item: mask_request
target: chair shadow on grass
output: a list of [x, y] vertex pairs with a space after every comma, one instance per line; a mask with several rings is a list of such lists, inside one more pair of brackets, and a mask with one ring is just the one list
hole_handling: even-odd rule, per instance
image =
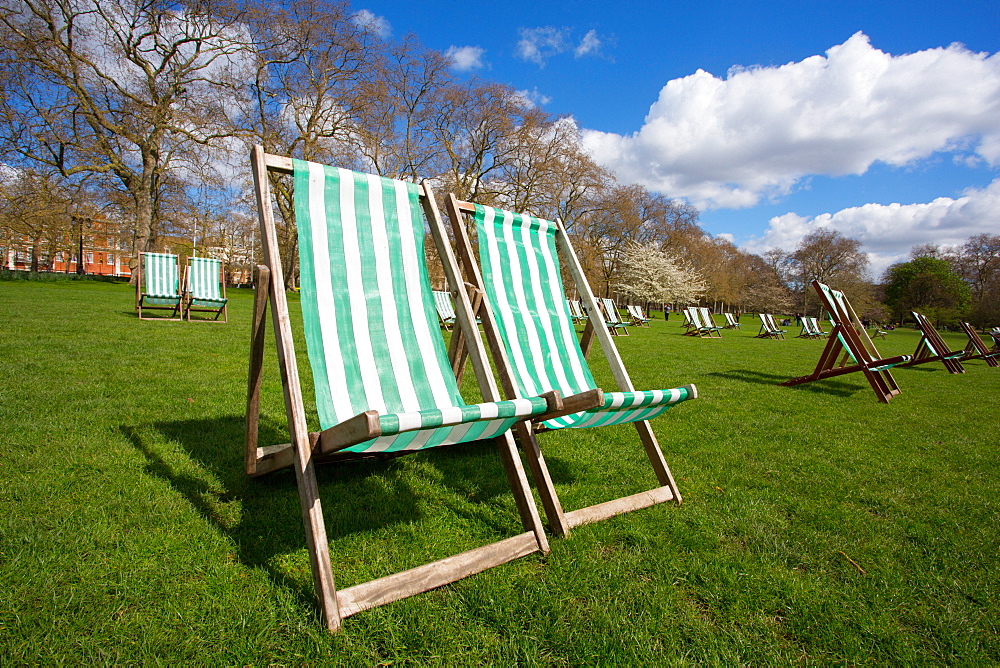
[[[802, 384], [790, 387], [790, 389], [810, 391], [816, 393], [844, 397], [850, 396], [869, 387], [866, 383], [852, 383], [839, 380], [826, 379]], [[723, 372], [711, 372], [706, 375], [746, 382], [771, 386], [779, 384], [790, 379], [788, 376], [762, 372], [754, 370], [736, 369]]]
[[[244, 565], [262, 569], [275, 582], [289, 589], [304, 607], [315, 607], [311, 584], [293, 578], [274, 565], [277, 557], [304, 550], [306, 545], [294, 472], [290, 468], [252, 480], [243, 469], [244, 416], [226, 416], [217, 418], [183, 420], [119, 427], [120, 431], [146, 459], [145, 472], [169, 483], [217, 530], [231, 538]], [[412, 524], [424, 515], [419, 505], [428, 495], [419, 493], [414, 484], [443, 486], [445, 492], [434, 499], [451, 513], [494, 534], [496, 540], [523, 532], [497, 447], [486, 441], [435, 448], [390, 459], [368, 459], [316, 465], [316, 475], [328, 537], [331, 541], [357, 534], [372, 534], [391, 526]], [[284, 427], [262, 416], [259, 427], [259, 442], [264, 445], [289, 441]], [[573, 476], [556, 462], [550, 469], [556, 482], [572, 482]], [[175, 465], [177, 443], [190, 459]], [[334, 572], [337, 576], [337, 554], [333, 551]], [[500, 504], [506, 512], [491, 512]]]

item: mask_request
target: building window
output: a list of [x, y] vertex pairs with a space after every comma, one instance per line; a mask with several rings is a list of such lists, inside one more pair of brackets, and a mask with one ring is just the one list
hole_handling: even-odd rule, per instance
[[86, 264], [93, 264], [94, 262], [94, 256], [93, 252], [89, 252], [85, 253], [85, 260]]
[[106, 263], [110, 265], [114, 264], [114, 255], [110, 254], [109, 253], [106, 257]]

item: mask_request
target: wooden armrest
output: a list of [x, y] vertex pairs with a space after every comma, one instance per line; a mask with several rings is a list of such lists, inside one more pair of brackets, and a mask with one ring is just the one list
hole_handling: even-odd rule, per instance
[[604, 394], [602, 390], [600, 388], [589, 390], [562, 399], [560, 408], [536, 417], [532, 418], [532, 422], [541, 422], [567, 415], [602, 406], [604, 402]]
[[381, 435], [378, 411], [368, 410], [323, 431], [318, 434], [314, 451], [323, 454], [328, 454], [374, 438]]

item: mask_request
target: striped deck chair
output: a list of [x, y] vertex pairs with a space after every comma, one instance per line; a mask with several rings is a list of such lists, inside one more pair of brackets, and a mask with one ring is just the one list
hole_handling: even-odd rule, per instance
[[681, 325], [685, 328], [685, 335], [693, 335], [698, 333], [698, 326], [695, 321], [695, 317], [692, 314], [693, 307], [686, 307], [681, 310], [684, 320]]
[[604, 313], [606, 326], [612, 335], [620, 335], [629, 336], [628, 326], [631, 324], [622, 319], [617, 307], [612, 299], [608, 298], [599, 298], [598, 302]]
[[1000, 361], [996, 360], [1000, 355], [1000, 350], [996, 351], [991, 351], [975, 329], [969, 322], [962, 322], [961, 325], [963, 330], [968, 337], [968, 341], [964, 349], [964, 354], [961, 360], [964, 361], [978, 359], [983, 359], [989, 366], [994, 367], [1000, 366]]
[[569, 307], [572, 321], [575, 323], [585, 323], [590, 319], [587, 315], [583, 313], [579, 300], [567, 300]]
[[[553, 222], [460, 201], [450, 195], [447, 205], [465, 278], [485, 293], [484, 325], [507, 397], [533, 396], [541, 391], [559, 390], [567, 404], [575, 397], [599, 395], [602, 399], [591, 408], [553, 419], [514, 425], [528, 459], [551, 527], [566, 536], [572, 527], [669, 500], [681, 503], [680, 495], [648, 420], [658, 416], [675, 404], [698, 396], [694, 385], [655, 391], [635, 391], [604, 321], [603, 316], [561, 222]], [[660, 486], [654, 489], [579, 510], [564, 513], [538, 444], [536, 431], [591, 427], [630, 423], [637, 429]], [[561, 249], [576, 289], [587, 309], [619, 390], [605, 393], [597, 387], [566, 308], [557, 243]], [[470, 215], [476, 230], [482, 271], [477, 263], [464, 216]]]
[[796, 338], [801, 338], [818, 339], [823, 337], [827, 334], [820, 329], [817, 318], [804, 316], [800, 319], [802, 324], [800, 333]]
[[725, 313], [723, 314], [726, 319], [726, 325], [723, 327], [726, 329], [735, 329], [741, 327], [741, 324], [737, 319], [733, 313]]
[[996, 328], [988, 332], [994, 343], [994, 344], [990, 350], [1000, 352], [1000, 328]]
[[[246, 450], [246, 470], [252, 477], [291, 465], [295, 469], [317, 596], [327, 628], [336, 630], [345, 616], [428, 590], [536, 551], [548, 552], [548, 543], [509, 428], [525, 419], [558, 416], [563, 403], [556, 392], [502, 401], [476, 326], [468, 294], [461, 286], [453, 252], [430, 193], [424, 186], [271, 155], [256, 146], [252, 158], [266, 267], [259, 267], [252, 331]], [[314, 470], [315, 461], [414, 451], [435, 446], [489, 439], [499, 446], [525, 532], [477, 549], [339, 591], [334, 586], [328, 543]], [[302, 315], [321, 431], [309, 433], [298, 375], [267, 172], [292, 173], [300, 268]], [[438, 322], [424, 255], [424, 217], [430, 211], [432, 234], [457, 304], [458, 331], [464, 331], [472, 363], [485, 403], [467, 405], [460, 394]], [[258, 447], [258, 420], [266, 306], [270, 300], [292, 444]]]
[[722, 338], [721, 330], [724, 328], [716, 324], [712, 315], [707, 307], [699, 307], [694, 310], [699, 326], [699, 333], [701, 337], [716, 338]]
[[933, 325], [925, 316], [917, 312], [911, 312], [922, 334], [911, 360], [899, 366], [905, 367], [937, 361], [942, 362], [949, 373], [957, 374], [966, 372], [960, 360], [966, 354], [964, 350], [952, 351]]
[[907, 355], [884, 358], [880, 355], [844, 294], [814, 279], [811, 284], [817, 292], [834, 325], [828, 336], [828, 340], [813, 374], [787, 380], [779, 385], [792, 386], [855, 372], [862, 371], [880, 402], [887, 403], [900, 391], [890, 372], [891, 368], [907, 361], [911, 358]]
[[[135, 306], [139, 319], [160, 320], [182, 320], [183, 294], [180, 289], [178, 256], [174, 254], [158, 253], [142, 253], [139, 257], [138, 278], [136, 285], [136, 299]], [[143, 310], [170, 311], [169, 316], [152, 318], [143, 315]]]
[[785, 339], [784, 335], [787, 331], [781, 329], [776, 325], [772, 314], [759, 313], [762, 324], [756, 338]]
[[[227, 303], [222, 263], [219, 259], [200, 257], [190, 257], [186, 275], [186, 292], [184, 308], [188, 322], [192, 320], [191, 315], [192, 311], [215, 314], [211, 320], [204, 318], [196, 318], [197, 321], [214, 322], [228, 322]], [[219, 316], [223, 316], [223, 320], [219, 320]]]
[[629, 315], [634, 325], [639, 326], [649, 327], [650, 318], [643, 313], [641, 306], [637, 305], [628, 305], [626, 308]]
[[456, 317], [454, 307], [450, 293], [446, 291], [433, 291], [433, 295], [437, 314], [441, 325], [446, 330], [451, 330], [455, 323]]

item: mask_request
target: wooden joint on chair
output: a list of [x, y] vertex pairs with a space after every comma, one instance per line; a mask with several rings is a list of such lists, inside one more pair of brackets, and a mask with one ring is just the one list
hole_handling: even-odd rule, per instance
[[563, 410], [563, 399], [560, 392], [557, 390], [551, 390], [540, 395], [539, 396], [546, 399], [547, 407], [547, 413]]
[[374, 410], [368, 410], [323, 431], [319, 433], [313, 446], [313, 451], [319, 454], [328, 454], [377, 437], [382, 435], [379, 420], [379, 413]]
[[536, 418], [533, 419], [536, 421], [545, 421], [599, 407], [603, 405], [604, 401], [604, 394], [602, 389], [598, 388], [585, 391], [562, 399], [561, 403], [561, 407]]

